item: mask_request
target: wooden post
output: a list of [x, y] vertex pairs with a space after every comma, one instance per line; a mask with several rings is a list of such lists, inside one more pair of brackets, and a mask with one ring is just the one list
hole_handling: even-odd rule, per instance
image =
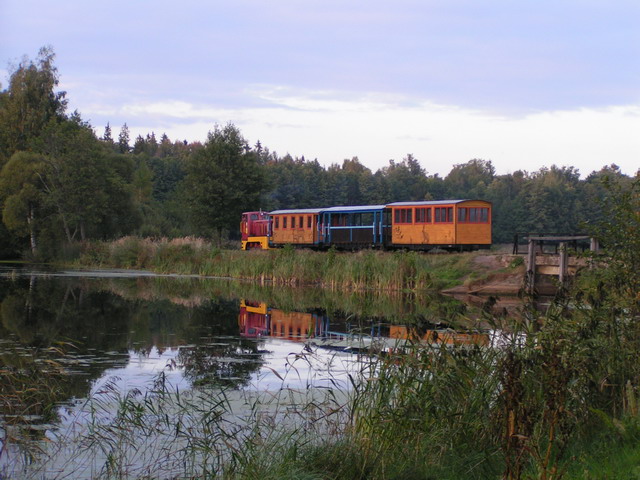
[[536, 256], [535, 247], [535, 241], [529, 238], [528, 243], [527, 266], [526, 282], [527, 282], [526, 288], [529, 293], [533, 293], [535, 285]]
[[590, 242], [590, 250], [593, 252], [598, 252], [599, 250], [599, 243], [597, 239], [593, 237], [591, 237]]
[[559, 242], [559, 281], [560, 285], [564, 285], [568, 272], [567, 268], [568, 264], [568, 251], [567, 246], [565, 242]]

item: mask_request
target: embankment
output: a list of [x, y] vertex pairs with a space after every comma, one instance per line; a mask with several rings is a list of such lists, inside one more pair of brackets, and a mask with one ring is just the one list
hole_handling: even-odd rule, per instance
[[507, 273], [517, 275], [509, 259], [502, 255], [488, 255], [482, 252], [434, 255], [403, 251], [387, 252], [369, 250], [354, 252], [296, 250], [291, 248], [263, 251], [222, 250], [201, 239], [190, 238], [150, 240], [133, 237], [126, 237], [113, 242], [96, 242], [79, 244], [70, 250], [68, 259], [76, 266], [95, 268], [120, 268], [145, 269], [160, 273], [168, 273], [248, 279], [263, 284], [316, 287], [345, 290], [409, 291], [441, 290], [463, 285], [464, 291], [469, 293], [472, 286], [485, 282], [493, 275]]

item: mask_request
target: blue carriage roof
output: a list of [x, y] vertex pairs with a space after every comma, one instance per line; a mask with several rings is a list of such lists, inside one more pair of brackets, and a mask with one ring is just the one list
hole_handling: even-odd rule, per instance
[[380, 211], [386, 208], [386, 205], [364, 205], [362, 206], [341, 206], [322, 209], [322, 213], [351, 213], [353, 212], [358, 213], [367, 212]]

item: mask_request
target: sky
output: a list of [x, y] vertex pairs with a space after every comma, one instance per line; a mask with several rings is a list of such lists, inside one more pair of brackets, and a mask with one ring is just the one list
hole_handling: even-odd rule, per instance
[[373, 171], [412, 154], [430, 174], [445, 176], [453, 166], [477, 158], [491, 161], [499, 175], [524, 170], [531, 172], [553, 165], [576, 167], [583, 176], [614, 163], [630, 176], [640, 168], [640, 3], [636, 0], [593, 1], [585, 0], [270, 0], [93, 1], [79, 0], [0, 0], [0, 89], [7, 88], [10, 70], [26, 55], [33, 60], [41, 46], [50, 45], [55, 50], [61, 89], [67, 92], [70, 111], [77, 109], [101, 136], [108, 122], [115, 138], [126, 122], [132, 136], [166, 133], [171, 140], [204, 141], [216, 125], [236, 124], [251, 146], [258, 142], [281, 156], [287, 154], [328, 165], [356, 157]]

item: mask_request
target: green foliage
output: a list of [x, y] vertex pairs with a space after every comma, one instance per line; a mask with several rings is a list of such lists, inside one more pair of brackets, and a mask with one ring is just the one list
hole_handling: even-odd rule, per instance
[[[40, 51], [35, 62], [25, 58], [12, 71], [8, 88], [0, 93], [0, 164], [4, 165], [16, 153], [39, 155], [45, 166], [38, 166], [39, 182], [31, 181], [36, 191], [5, 195], [2, 207], [6, 212], [12, 234], [0, 238], [0, 243], [11, 251], [18, 240], [33, 250], [46, 242], [53, 253], [61, 250], [60, 244], [81, 239], [105, 239], [133, 233], [147, 237], [176, 237], [199, 235], [221, 242], [238, 236], [238, 223], [241, 211], [321, 207], [338, 205], [379, 204], [407, 200], [479, 198], [493, 202], [493, 243], [511, 243], [516, 232], [577, 233], [605, 218], [601, 200], [611, 196], [604, 184], [607, 178], [624, 186], [632, 182], [614, 163], [581, 179], [575, 167], [545, 167], [536, 172], [517, 171], [498, 176], [490, 160], [474, 159], [454, 166], [444, 178], [430, 174], [413, 155], [408, 154], [400, 161], [393, 160], [375, 172], [366, 167], [366, 159], [353, 158], [325, 167], [316, 160], [279, 156], [258, 142], [252, 149], [235, 125], [214, 126], [205, 144], [172, 141], [163, 133], [158, 141], [154, 132], [138, 135], [132, 147], [129, 129], [125, 122], [116, 140], [108, 123], [101, 139], [96, 139], [91, 127], [76, 113], [66, 115], [66, 93], [57, 91], [58, 75], [53, 51], [47, 47]], [[25, 224], [27, 205], [32, 205], [35, 223]]]
[[42, 47], [35, 62], [31, 61], [25, 57], [10, 74], [9, 86], [0, 105], [0, 157], [8, 158], [16, 152], [28, 150], [34, 139], [38, 138], [45, 127], [49, 122], [63, 118], [67, 103], [65, 92], [53, 91], [58, 85], [58, 73], [54, 63], [55, 55], [51, 47]]
[[593, 227], [593, 233], [603, 246], [603, 252], [592, 259], [607, 268], [596, 270], [594, 299], [599, 303], [616, 304], [621, 313], [627, 311], [632, 315], [639, 315], [640, 309], [640, 174], [630, 183], [617, 181], [613, 178], [606, 177], [604, 185], [607, 193], [602, 220]]
[[495, 169], [490, 161], [478, 159], [473, 159], [465, 164], [454, 165], [449, 174], [445, 177], [444, 182], [452, 198], [477, 199], [485, 199], [488, 186], [492, 183], [495, 177]]
[[203, 149], [196, 151], [187, 164], [184, 185], [184, 200], [189, 209], [189, 214], [193, 228], [196, 233], [212, 236], [219, 235], [224, 231], [236, 231], [241, 212], [258, 208], [263, 185], [263, 176], [256, 153], [251, 150], [237, 128], [230, 124], [222, 128], [216, 126], [213, 132], [210, 132]]
[[[267, 395], [285, 410], [267, 409], [260, 399], [241, 399], [250, 413], [247, 424], [222, 421], [233, 408], [226, 397], [195, 389], [189, 397], [161, 386], [148, 396], [135, 393], [108, 398], [119, 402], [118, 415], [109, 422], [97, 424], [88, 439], [108, 450], [110, 474], [122, 476], [147, 444], [154, 466], [161, 458], [176, 459], [184, 476], [219, 476], [228, 478], [301, 477], [345, 479], [433, 478], [468, 479], [502, 478], [510, 480], [580, 478], [633, 478], [637, 475], [640, 375], [640, 313], [638, 307], [637, 261], [638, 181], [630, 186], [612, 188], [606, 221], [598, 230], [611, 251], [595, 258], [589, 284], [558, 296], [544, 313], [525, 303], [521, 317], [485, 318], [495, 333], [490, 344], [422, 341], [420, 329], [414, 330], [415, 343], [399, 344], [386, 354], [364, 357], [361, 370], [351, 372], [349, 398], [341, 397], [338, 390], [322, 388], [323, 398], [294, 396], [301, 393], [282, 389]], [[218, 251], [192, 238], [160, 247], [147, 240], [132, 239], [121, 243], [123, 262], [153, 265], [156, 257], [168, 265], [176, 261], [215, 275], [260, 278], [279, 284], [303, 282], [308, 279], [343, 290], [369, 285], [376, 288], [412, 289], [416, 297], [425, 293], [437, 268], [452, 270], [463, 268], [468, 255], [432, 256], [404, 252], [388, 253], [365, 251], [356, 254], [301, 252], [291, 247], [277, 251]], [[16, 310], [24, 308], [24, 300], [3, 301], [3, 320], [10, 324]], [[295, 361], [312, 361], [302, 352]], [[401, 301], [412, 303], [409, 295]], [[24, 336], [33, 329], [23, 328]]]
[[[297, 250], [290, 246], [280, 249], [265, 251], [220, 250], [205, 240], [191, 237], [153, 240], [134, 237], [125, 237], [109, 244], [109, 258], [99, 256], [101, 264], [119, 268], [133, 267], [150, 269], [163, 273], [182, 273], [250, 279], [285, 285], [305, 285], [322, 286], [334, 289], [393, 291], [428, 291], [458, 283], [471, 272], [470, 261], [473, 255], [465, 254], [435, 256], [409, 252], [362, 251], [355, 253], [341, 253], [332, 248], [327, 252], [315, 252], [307, 250]], [[91, 267], [96, 249], [102, 253], [103, 248], [87, 241], [82, 248], [78, 262]]]
[[28, 237], [30, 241], [31, 253], [35, 253], [37, 246], [36, 239], [42, 226], [42, 222], [50, 213], [46, 204], [46, 194], [40, 180], [45, 170], [45, 164], [41, 155], [23, 152], [16, 152], [0, 172], [0, 200], [3, 204], [2, 213], [2, 220], [6, 228], [19, 236]]
[[54, 54], [50, 48], [40, 50], [37, 62], [23, 60], [12, 74], [8, 91], [2, 94], [4, 100], [0, 104], [0, 151], [10, 157], [0, 174], [0, 199], [2, 203], [3, 221], [7, 228], [19, 237], [28, 238], [31, 254], [43, 259], [54, 257], [62, 251], [61, 244], [77, 239], [106, 238], [121, 235], [135, 228], [140, 218], [132, 197], [130, 170], [119, 161], [110, 162], [107, 156], [112, 149], [106, 150], [77, 112], [67, 116], [64, 111], [66, 106], [65, 93], [53, 91], [58, 83], [57, 70], [53, 64]]

